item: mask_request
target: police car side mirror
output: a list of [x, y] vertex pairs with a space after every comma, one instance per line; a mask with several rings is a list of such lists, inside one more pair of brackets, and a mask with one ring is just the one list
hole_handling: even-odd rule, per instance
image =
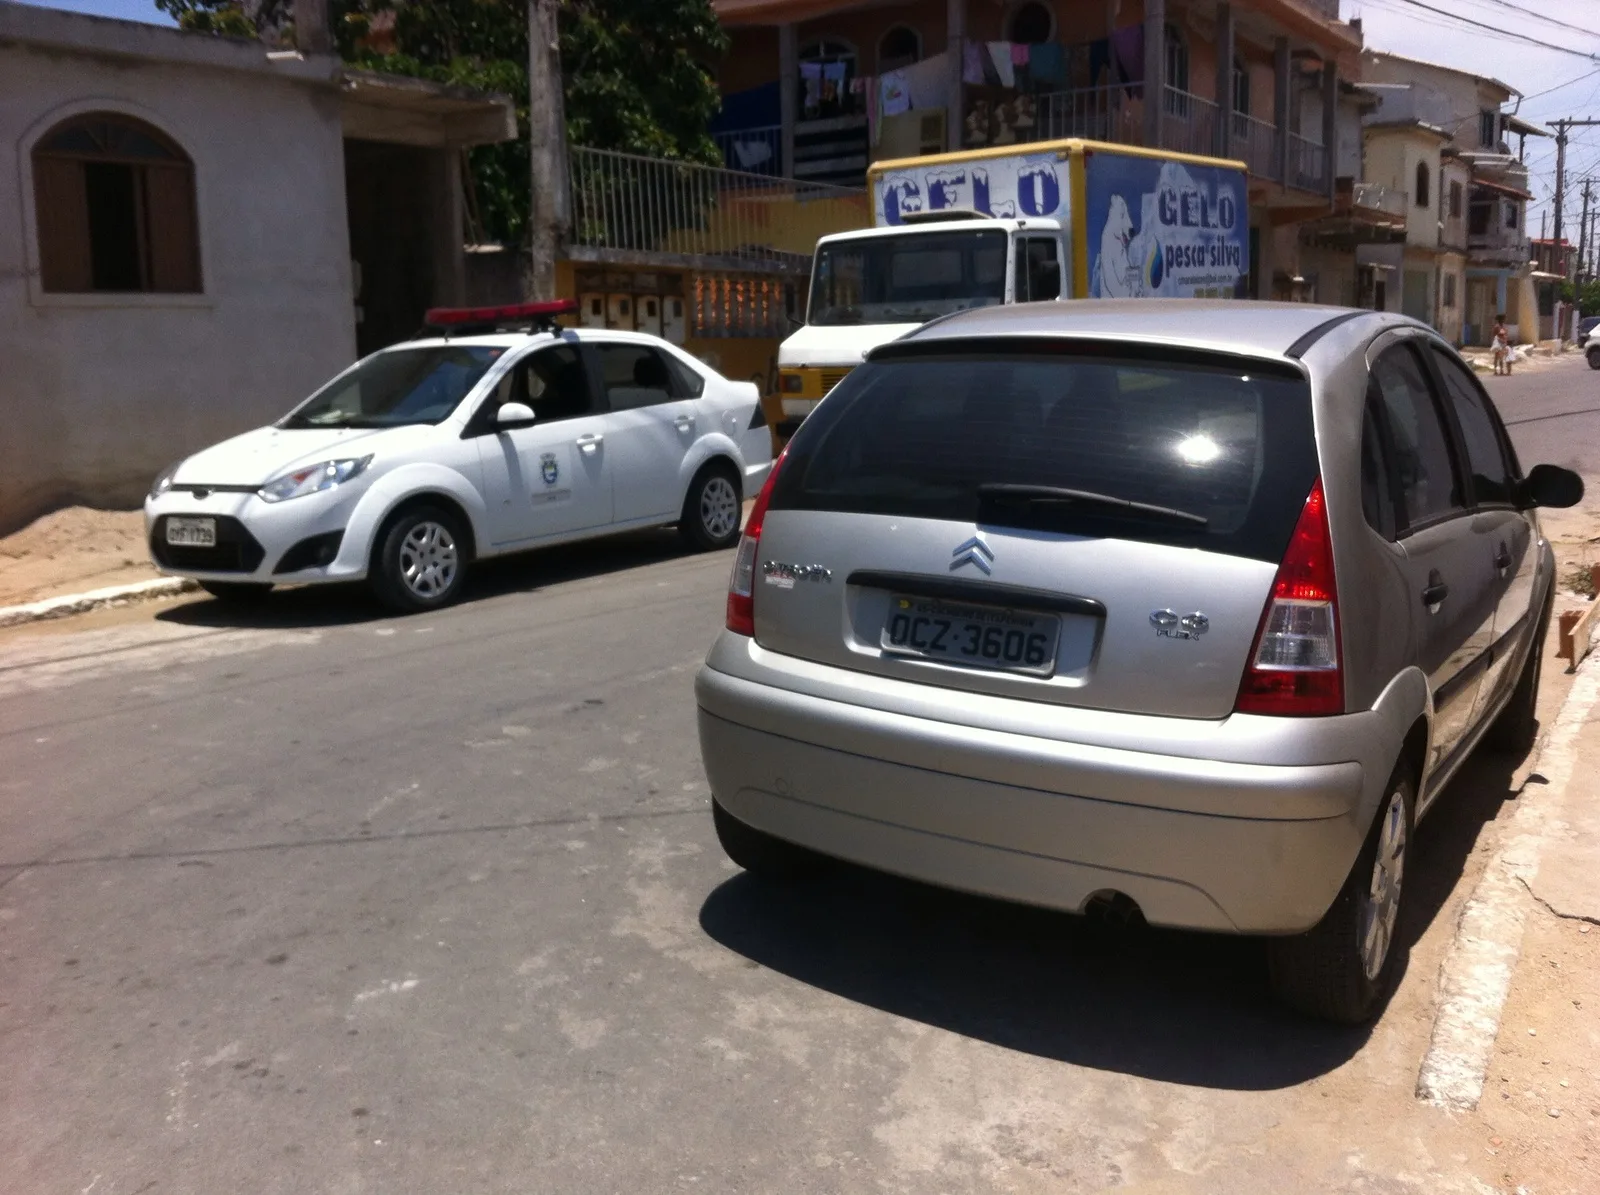
[[501, 404], [495, 416], [496, 429], [503, 431], [532, 425], [536, 418], [534, 411], [526, 404], [514, 402]]

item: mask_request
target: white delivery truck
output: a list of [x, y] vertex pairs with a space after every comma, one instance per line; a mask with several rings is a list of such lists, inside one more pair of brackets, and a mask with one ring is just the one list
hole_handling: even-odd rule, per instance
[[1071, 297], [1244, 297], [1249, 273], [1247, 167], [1239, 162], [1072, 139], [880, 162], [868, 171], [875, 227], [823, 237], [815, 250], [805, 324], [780, 345], [778, 359], [784, 436], [873, 348], [947, 313], [978, 306]]

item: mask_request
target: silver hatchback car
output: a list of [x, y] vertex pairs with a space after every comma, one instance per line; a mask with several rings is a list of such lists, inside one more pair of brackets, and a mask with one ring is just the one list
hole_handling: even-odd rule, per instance
[[1270, 936], [1271, 982], [1284, 1000], [1313, 1015], [1354, 1022], [1375, 1014], [1394, 969], [1392, 944], [1413, 828], [1480, 740], [1514, 751], [1532, 746], [1541, 643], [1553, 595], [1554, 559], [1532, 509], [1580, 501], [1578, 475], [1543, 464], [1524, 475], [1491, 400], [1451, 347], [1425, 326], [1396, 315], [1296, 305], [1120, 301], [1001, 306], [947, 317], [871, 354], [800, 427], [753, 509], [736, 557], [723, 632], [697, 678], [700, 736], [719, 838], [732, 860], [753, 871], [787, 876], [832, 856], [952, 888], [1069, 911], [1136, 905], [1150, 924]]

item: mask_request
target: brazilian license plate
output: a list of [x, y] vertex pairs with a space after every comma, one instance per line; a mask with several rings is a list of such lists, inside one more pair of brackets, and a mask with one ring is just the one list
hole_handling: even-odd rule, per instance
[[165, 525], [165, 538], [168, 545], [194, 547], [211, 547], [216, 545], [216, 522], [215, 518], [189, 517], [169, 517]]
[[885, 653], [978, 668], [1048, 676], [1055, 670], [1061, 621], [1055, 615], [957, 603], [893, 594], [879, 643]]

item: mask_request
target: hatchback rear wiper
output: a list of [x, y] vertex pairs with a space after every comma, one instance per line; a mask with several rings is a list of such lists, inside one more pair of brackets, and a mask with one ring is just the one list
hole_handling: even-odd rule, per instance
[[1208, 526], [1209, 521], [1206, 517], [1179, 509], [1125, 499], [1111, 495], [1062, 487], [1013, 483], [983, 483], [976, 488], [980, 499], [1001, 503], [1023, 504], [1032, 506], [1053, 504], [1094, 506], [1116, 514], [1166, 521], [1201, 528]]

